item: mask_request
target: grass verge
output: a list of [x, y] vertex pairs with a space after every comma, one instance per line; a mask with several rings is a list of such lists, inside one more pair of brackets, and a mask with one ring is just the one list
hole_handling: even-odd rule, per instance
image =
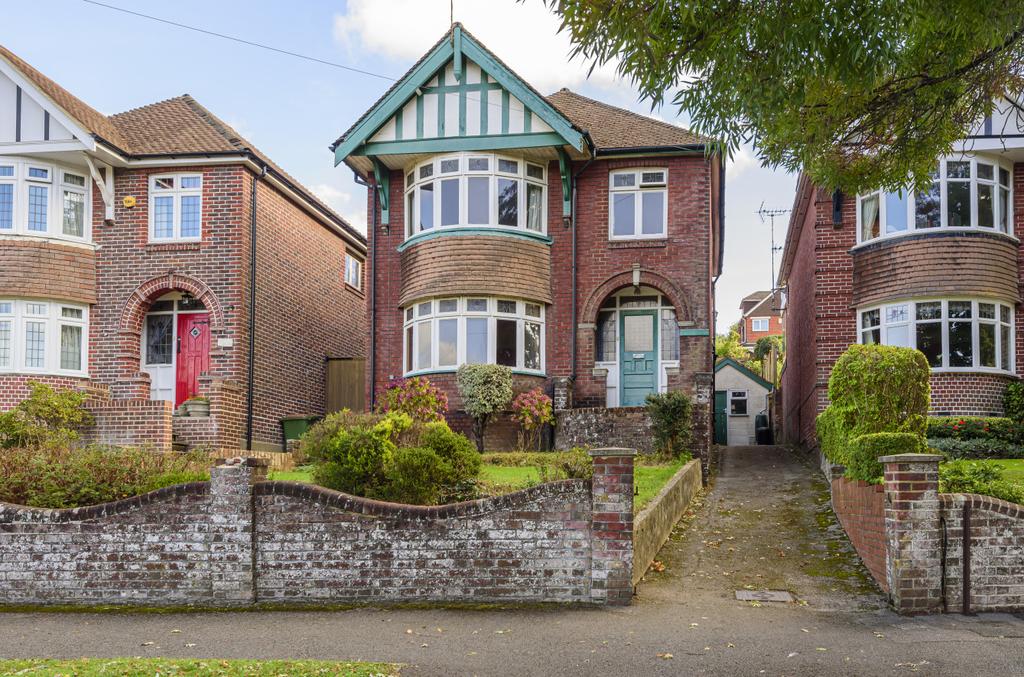
[[159, 675], [165, 677], [180, 675], [196, 676], [251, 677], [276, 677], [280, 675], [299, 677], [334, 675], [361, 677], [399, 675], [398, 665], [382, 663], [314, 661], [187, 659], [147, 659], [131, 658], [106, 659], [84, 658], [73, 660], [33, 659], [25, 660], [0, 660], [0, 675], [6, 676], [33, 677], [64, 675], [79, 677], [95, 677]]

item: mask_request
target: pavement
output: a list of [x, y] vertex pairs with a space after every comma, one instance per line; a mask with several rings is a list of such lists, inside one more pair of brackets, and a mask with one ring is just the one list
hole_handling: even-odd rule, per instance
[[[640, 583], [633, 606], [617, 609], [565, 608], [486, 610], [365, 609], [334, 612], [234, 612], [181, 614], [63, 613], [0, 613], [0, 656], [8, 658], [137, 656], [365, 660], [405, 663], [402, 675], [972, 675], [1024, 675], [1024, 618], [1006, 614], [948, 615], [911, 619], [895, 616], [850, 547], [829, 508], [826, 483], [810, 462], [780, 447], [734, 447], [723, 450], [719, 473], [711, 491], [694, 504], [659, 555], [659, 567]], [[737, 601], [736, 590], [787, 590], [795, 599], [789, 603]]]

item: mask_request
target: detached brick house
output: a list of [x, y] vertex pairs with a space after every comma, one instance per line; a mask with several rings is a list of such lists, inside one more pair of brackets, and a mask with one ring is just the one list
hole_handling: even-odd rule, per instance
[[742, 345], [752, 349], [760, 338], [771, 336], [782, 336], [784, 333], [782, 321], [781, 294], [770, 291], [758, 291], [748, 295], [742, 299], [740, 304], [741, 318], [739, 324], [739, 334]]
[[834, 363], [850, 344], [859, 342], [916, 347], [931, 363], [932, 410], [935, 415], [1002, 415], [1005, 386], [1019, 377], [1022, 366], [1018, 312], [1022, 279], [1020, 235], [1024, 220], [1024, 190], [1016, 189], [1024, 179], [1024, 128], [1020, 124], [1020, 104], [1003, 99], [992, 117], [985, 120], [947, 156], [937, 160], [933, 184], [923, 193], [874, 191], [857, 196], [828, 192], [800, 176], [778, 283], [786, 288], [787, 361], [782, 378], [785, 435], [789, 441], [814, 445], [814, 419], [827, 405], [827, 383]]
[[[277, 448], [281, 444], [280, 416], [323, 412], [325, 357], [361, 357], [365, 350], [365, 314], [361, 275], [366, 239], [246, 140], [187, 95], [106, 117], [0, 46], [0, 407], [9, 408], [25, 398], [31, 380], [91, 391], [96, 441], [170, 447], [172, 442], [223, 448]], [[172, 417], [172, 410], [196, 394], [210, 398], [209, 417]]]
[[[672, 389], [695, 393], [705, 411], [712, 391], [714, 355], [710, 326], [714, 315], [713, 279], [720, 273], [724, 166], [705, 140], [679, 127], [610, 106], [564, 89], [545, 98], [457, 24], [332, 145], [336, 157], [371, 185], [368, 195], [370, 255], [368, 281], [370, 338], [368, 398], [392, 379], [425, 374], [449, 394], [454, 424], [463, 425], [454, 371], [464, 363], [497, 363], [513, 368], [516, 392], [541, 387], [553, 395], [559, 412], [558, 446], [581, 442], [650, 447], [640, 406], [648, 394]], [[510, 427], [496, 426], [488, 447], [507, 446], [515, 442]]]

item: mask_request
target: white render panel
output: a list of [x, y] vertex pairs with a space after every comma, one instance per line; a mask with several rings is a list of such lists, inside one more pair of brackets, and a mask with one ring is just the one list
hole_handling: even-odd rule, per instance
[[15, 133], [16, 117], [16, 94], [17, 88], [14, 82], [0, 72], [0, 143], [5, 142], [14, 142], [16, 137]]
[[553, 132], [553, 129], [536, 114], [532, 114], [532, 132], [536, 133]]
[[415, 139], [417, 126], [417, 113], [416, 98], [412, 97], [409, 101], [403, 108], [402, 137], [405, 140]]
[[523, 103], [515, 97], [510, 95], [509, 98], [509, 120], [508, 133], [515, 134], [523, 133], [524, 129], [525, 108]]
[[464, 65], [466, 80], [467, 84], [476, 84], [480, 83], [481, 73], [480, 67], [474, 62], [468, 59], [464, 59]]
[[457, 92], [445, 93], [445, 137], [459, 136], [459, 95]]
[[388, 141], [393, 141], [396, 139], [395, 134], [396, 123], [395, 118], [390, 118], [384, 125], [371, 139], [371, 142]]
[[438, 97], [436, 94], [425, 94], [423, 97], [423, 138], [434, 138], [438, 136], [437, 132]]
[[471, 93], [467, 96], [466, 105], [466, 134], [470, 136], [475, 136], [480, 134], [480, 111], [481, 101], [479, 93]]
[[496, 135], [501, 134], [502, 109], [503, 91], [493, 90], [488, 93], [488, 117], [487, 134]]
[[21, 125], [21, 142], [43, 141], [45, 137], [44, 134], [44, 109], [23, 89], [22, 94]]
[[49, 126], [49, 140], [52, 141], [70, 140], [74, 138], [72, 133], [68, 130], [51, 115]]

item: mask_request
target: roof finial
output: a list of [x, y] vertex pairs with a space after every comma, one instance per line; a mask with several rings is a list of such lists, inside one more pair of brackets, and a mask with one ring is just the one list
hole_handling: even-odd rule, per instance
[[454, 26], [455, 22], [454, 21], [454, 0], [450, 0], [450, 26]]

